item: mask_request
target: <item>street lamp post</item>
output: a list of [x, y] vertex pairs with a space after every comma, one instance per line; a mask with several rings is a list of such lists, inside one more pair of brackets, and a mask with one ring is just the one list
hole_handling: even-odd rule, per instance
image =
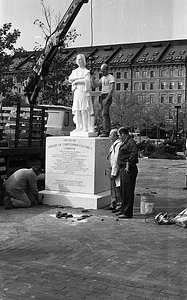
[[176, 142], [178, 139], [178, 112], [181, 107], [182, 106], [176, 105], [175, 108], [177, 109], [176, 118]]

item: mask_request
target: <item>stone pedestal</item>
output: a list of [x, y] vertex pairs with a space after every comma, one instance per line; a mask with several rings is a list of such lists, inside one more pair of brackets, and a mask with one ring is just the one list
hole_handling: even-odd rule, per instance
[[43, 203], [50, 205], [57, 205], [88, 208], [93, 209], [101, 208], [110, 203], [110, 183], [109, 179], [105, 174], [108, 151], [110, 146], [110, 140], [107, 138], [91, 137], [87, 138], [69, 136], [71, 137], [48, 137], [46, 140], [46, 165], [45, 190], [40, 192], [44, 197]]

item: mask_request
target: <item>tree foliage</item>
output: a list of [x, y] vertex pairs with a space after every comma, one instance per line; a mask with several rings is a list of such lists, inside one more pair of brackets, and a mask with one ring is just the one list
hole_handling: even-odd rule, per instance
[[18, 29], [13, 29], [12, 31], [12, 24], [10, 23], [5, 23], [0, 30], [0, 93], [4, 96], [9, 95], [10, 97], [8, 98], [14, 97], [13, 93], [12, 92], [12, 88], [14, 84], [13, 78], [9, 77], [7, 78], [3, 78], [3, 72], [5, 72], [8, 68], [12, 61], [13, 56], [16, 52], [15, 45], [21, 33]]
[[[73, 66], [69, 66], [68, 68], [64, 69], [64, 59], [62, 54], [63, 48], [70, 46], [75, 40], [79, 35], [75, 28], [71, 28], [65, 36], [51, 65], [50, 68], [49, 74], [45, 80], [42, 94], [40, 98], [40, 102], [44, 103], [59, 104], [70, 106], [72, 105], [72, 99], [70, 89], [66, 79], [69, 75]], [[44, 0], [40, 0], [44, 17], [44, 22], [38, 19], [33, 22], [40, 27], [43, 34], [43, 36], [46, 41], [49, 40], [52, 34], [62, 18], [61, 14], [54, 15], [54, 11], [50, 7], [45, 5]]]
[[145, 107], [139, 100], [137, 95], [135, 95], [128, 93], [118, 93], [120, 94], [116, 94], [111, 108], [111, 115], [112, 125], [115, 126], [124, 126], [130, 128], [131, 130], [135, 130], [135, 128], [141, 128], [145, 122], [146, 116], [146, 112]]
[[11, 61], [10, 50], [14, 55], [15, 49], [14, 44], [16, 43], [21, 33], [19, 30], [20, 29], [13, 29], [15, 30], [11, 31], [12, 24], [10, 23], [5, 23], [1, 29], [0, 27], [0, 59], [1, 63], [0, 68], [2, 72], [2, 69], [8, 67]]

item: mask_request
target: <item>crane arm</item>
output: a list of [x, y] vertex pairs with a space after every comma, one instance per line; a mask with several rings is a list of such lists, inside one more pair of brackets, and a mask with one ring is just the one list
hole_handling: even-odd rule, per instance
[[88, 3], [89, 0], [73, 0], [63, 17], [52, 34], [47, 38], [45, 47], [43, 52], [40, 56], [33, 68], [33, 73], [28, 78], [25, 87], [25, 93], [28, 97], [30, 104], [36, 104], [36, 100], [41, 88], [43, 80], [47, 76], [49, 72], [49, 68], [58, 50], [59, 46], [63, 46], [63, 41], [67, 33], [73, 22], [80, 10], [84, 3]]

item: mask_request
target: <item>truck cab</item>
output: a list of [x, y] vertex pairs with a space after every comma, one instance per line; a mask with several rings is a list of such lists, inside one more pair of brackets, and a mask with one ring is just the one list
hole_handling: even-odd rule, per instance
[[44, 105], [45, 107], [45, 109], [48, 114], [48, 118], [46, 126], [46, 134], [52, 136], [69, 136], [71, 131], [73, 131], [75, 129], [75, 125], [73, 121], [73, 117], [72, 110], [70, 107], [54, 105]]

